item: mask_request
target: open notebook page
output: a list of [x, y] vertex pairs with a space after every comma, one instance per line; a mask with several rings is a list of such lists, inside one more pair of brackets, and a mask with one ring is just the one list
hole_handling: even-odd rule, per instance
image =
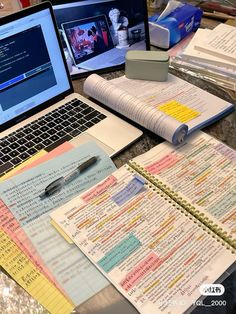
[[171, 313], [175, 314], [182, 313], [190, 307], [200, 296], [199, 288], [202, 283], [214, 283], [220, 276], [235, 260], [235, 256], [213, 234], [181, 208], [166, 195], [145, 180], [137, 173], [124, 166], [80, 196], [53, 212], [51, 216], [64, 230], [99, 269], [132, 304], [143, 314]]
[[235, 224], [236, 214], [236, 197], [235, 193], [236, 185], [236, 152], [232, 149], [210, 136], [202, 132], [198, 132], [189, 139], [186, 144], [175, 147], [167, 143], [163, 143], [158, 145], [146, 153], [133, 159], [133, 161], [147, 171], [154, 178], [159, 180], [177, 194], [202, 213], [216, 224], [221, 227], [236, 241], [236, 228]]

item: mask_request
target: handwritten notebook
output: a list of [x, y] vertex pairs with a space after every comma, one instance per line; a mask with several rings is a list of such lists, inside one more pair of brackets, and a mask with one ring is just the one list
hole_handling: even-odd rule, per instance
[[233, 105], [169, 73], [167, 82], [159, 82], [127, 79], [125, 76], [108, 81], [95, 74], [91, 74], [85, 81], [84, 86], [85, 93], [114, 110], [172, 143], [177, 144], [183, 142], [186, 137], [195, 131], [219, 119], [234, 110]]
[[52, 218], [64, 230], [81, 250], [126, 298], [142, 313], [182, 313], [191, 307], [201, 295], [199, 289], [202, 284], [213, 283], [235, 262], [236, 237], [235, 218], [236, 156], [234, 151], [202, 132], [192, 137], [187, 143], [174, 149], [172, 145], [165, 143], [159, 145], [148, 152], [136, 158], [81, 195], [50, 214]]

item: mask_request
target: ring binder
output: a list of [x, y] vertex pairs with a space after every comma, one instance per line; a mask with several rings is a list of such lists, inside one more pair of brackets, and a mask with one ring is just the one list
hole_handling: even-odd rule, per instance
[[166, 194], [173, 202], [173, 200], [184, 210], [188, 212], [188, 214], [189, 214], [200, 222], [202, 228], [202, 224], [206, 226], [213, 234], [218, 236], [223, 242], [221, 242], [225, 245], [224, 241], [225, 242], [226, 242], [228, 246], [227, 247], [232, 250], [235, 254], [236, 246], [236, 241], [232, 240], [231, 241], [231, 237], [227, 232], [223, 233], [222, 234], [221, 228], [214, 224], [213, 220], [211, 220], [198, 210], [191, 204], [189, 203], [181, 197], [177, 193], [173, 191], [158, 179], [155, 178], [155, 176], [149, 174], [149, 172], [147, 171], [139, 165], [134, 161], [130, 161], [129, 163], [128, 161], [129, 166], [145, 177], [146, 179], [158, 188], [162, 190], [162, 192]]

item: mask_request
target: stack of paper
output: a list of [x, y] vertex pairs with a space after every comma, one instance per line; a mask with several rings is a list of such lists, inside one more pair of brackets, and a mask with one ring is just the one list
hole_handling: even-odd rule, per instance
[[[24, 169], [19, 169], [20, 173], [1, 182], [0, 191], [0, 264], [22, 287], [51, 313], [70, 313], [74, 307], [82, 303], [108, 285], [108, 282], [74, 245], [71, 241], [67, 242], [51, 224], [50, 212], [84, 191], [114, 171], [115, 167], [110, 158], [94, 143], [87, 143], [75, 149], [70, 143], [65, 143], [60, 147], [46, 155], [34, 159], [32, 164], [27, 164]], [[46, 187], [57, 179], [66, 176], [74, 171], [81, 164], [93, 156], [97, 157], [96, 163], [85, 171], [77, 176], [59, 191], [51, 196], [42, 198], [41, 196], [44, 192]]]
[[172, 58], [172, 64], [174, 67], [183, 68], [200, 74], [204, 78], [211, 81], [216, 84], [234, 91], [236, 90], [236, 28], [232, 26], [224, 24], [220, 24], [212, 30], [206, 29], [198, 29], [198, 30], [192, 39], [182, 52], [181, 54]]

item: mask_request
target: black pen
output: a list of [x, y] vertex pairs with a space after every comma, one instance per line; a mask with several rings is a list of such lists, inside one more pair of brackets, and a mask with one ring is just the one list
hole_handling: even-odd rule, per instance
[[40, 196], [41, 199], [52, 195], [60, 191], [62, 187], [66, 185], [72, 181], [76, 178], [77, 178], [79, 174], [86, 170], [97, 162], [99, 158], [97, 156], [93, 156], [84, 162], [78, 165], [78, 167], [73, 171], [67, 175], [59, 178], [50, 183], [45, 189], [45, 190]]

